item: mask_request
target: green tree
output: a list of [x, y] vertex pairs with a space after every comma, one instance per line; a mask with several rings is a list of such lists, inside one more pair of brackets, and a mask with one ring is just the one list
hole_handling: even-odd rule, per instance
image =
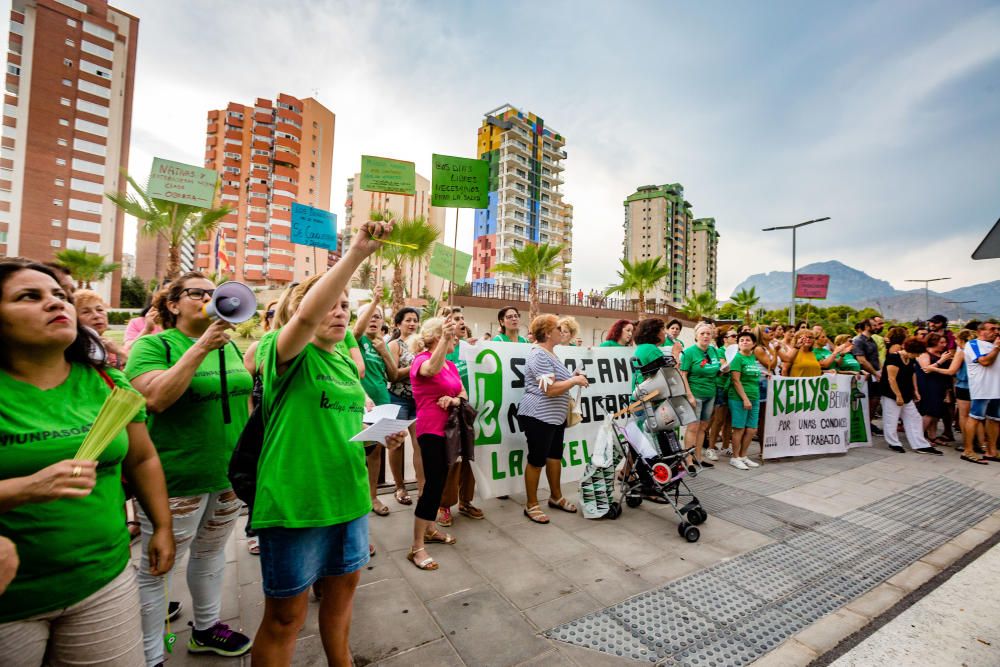
[[373, 264], [369, 261], [365, 261], [354, 275], [354, 281], [355, 286], [361, 289], [370, 289], [374, 283], [376, 270]]
[[93, 281], [98, 281], [119, 268], [121, 264], [115, 263], [106, 263], [104, 256], [81, 249], [66, 249], [55, 253], [57, 261], [69, 270], [72, 276], [77, 282], [77, 287], [90, 289]]
[[696, 321], [705, 318], [712, 318], [717, 314], [719, 309], [717, 301], [711, 291], [696, 293], [688, 296], [684, 304], [680, 309], [683, 315], [688, 319]]
[[756, 288], [752, 287], [748, 290], [745, 288], [732, 296], [731, 300], [739, 309], [743, 317], [743, 322], [749, 324], [752, 320], [751, 311], [757, 306], [760, 301], [760, 297], [756, 295]]
[[646, 260], [640, 260], [633, 263], [623, 258], [620, 261], [623, 268], [617, 272], [619, 283], [606, 288], [605, 294], [610, 295], [616, 293], [627, 295], [634, 293], [638, 296], [638, 315], [640, 319], [644, 316], [646, 309], [646, 293], [650, 291], [670, 275], [670, 267], [660, 264], [661, 256]]
[[494, 266], [494, 272], [518, 276], [528, 281], [529, 311], [529, 323], [539, 314], [538, 299], [538, 280], [544, 275], [555, 270], [559, 264], [561, 254], [564, 248], [561, 244], [553, 245], [546, 243], [540, 244], [528, 244], [521, 248], [512, 248], [513, 261], [499, 263]]
[[200, 241], [209, 237], [221, 220], [233, 210], [226, 205], [216, 208], [206, 208], [170, 202], [150, 197], [145, 189], [139, 186], [134, 179], [126, 174], [127, 181], [136, 194], [106, 193], [107, 198], [126, 213], [135, 217], [139, 222], [139, 233], [146, 236], [161, 236], [168, 241], [168, 264], [165, 278], [172, 280], [180, 276], [180, 249], [186, 240]]
[[393, 244], [384, 244], [380, 250], [382, 258], [393, 268], [392, 289], [392, 307], [393, 313], [403, 307], [405, 297], [404, 278], [408, 272], [413, 272], [422, 260], [428, 259], [440, 232], [421, 215], [411, 220], [405, 219], [395, 224], [387, 239], [394, 242]]
[[741, 319], [743, 313], [739, 306], [731, 301], [721, 305], [718, 311], [717, 315], [719, 319], [728, 320], [736, 320]]
[[145, 285], [141, 278], [135, 277], [123, 279], [121, 284], [120, 299], [120, 306], [123, 308], [143, 308], [149, 295]]

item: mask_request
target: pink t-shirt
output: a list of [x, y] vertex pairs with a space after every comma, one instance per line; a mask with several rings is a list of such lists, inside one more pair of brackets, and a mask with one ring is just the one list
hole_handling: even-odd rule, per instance
[[410, 369], [410, 375], [414, 399], [417, 407], [415, 430], [417, 437], [424, 434], [444, 435], [449, 412], [439, 407], [436, 402], [442, 396], [456, 397], [462, 392], [463, 388], [458, 370], [453, 362], [446, 360], [441, 370], [432, 377], [421, 376], [419, 372], [420, 366], [431, 358], [431, 352], [425, 351], [415, 356]]
[[[127, 324], [123, 339], [126, 348], [130, 347], [132, 342], [140, 337], [145, 329], [146, 322], [144, 317], [131, 318]], [[163, 330], [160, 325], [156, 325], [152, 333], [159, 333]]]

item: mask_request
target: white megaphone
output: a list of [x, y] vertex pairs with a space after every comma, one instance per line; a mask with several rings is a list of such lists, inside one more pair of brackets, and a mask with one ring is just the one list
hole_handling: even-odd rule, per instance
[[233, 324], [237, 324], [247, 321], [256, 314], [257, 308], [256, 295], [246, 284], [234, 281], [229, 281], [218, 286], [215, 290], [211, 301], [203, 307], [205, 314], [214, 319], [220, 319]]

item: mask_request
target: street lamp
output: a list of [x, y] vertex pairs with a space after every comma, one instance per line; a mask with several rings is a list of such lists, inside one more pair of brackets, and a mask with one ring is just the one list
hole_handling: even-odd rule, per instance
[[925, 289], [925, 319], [930, 317], [929, 306], [929, 291], [928, 286], [929, 282], [941, 281], [950, 279], [950, 277], [940, 277], [942, 278], [924, 279], [906, 279], [905, 282], [920, 282], [924, 283]]
[[[976, 303], [978, 300], [970, 300], [958, 301], [946, 300], [946, 303], [953, 305], [959, 305], [963, 304]], [[958, 317], [958, 324], [960, 327], [963, 323], [961, 317]], [[959, 308], [958, 311], [960, 315], [963, 309]]]
[[792, 273], [791, 277], [792, 285], [792, 290], [789, 320], [791, 325], [795, 327], [795, 300], [796, 278], [796, 233], [798, 228], [823, 221], [830, 220], [830, 216], [821, 218], [814, 219], [793, 225], [771, 227], [762, 229], [762, 231], [791, 230], [793, 239], [792, 246]]

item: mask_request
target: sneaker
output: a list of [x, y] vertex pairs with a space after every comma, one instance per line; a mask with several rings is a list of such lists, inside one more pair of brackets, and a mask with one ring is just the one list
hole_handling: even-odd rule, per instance
[[704, 468], [714, 468], [714, 464], [711, 463], [707, 461], [704, 460], [699, 462], [699, 465]]
[[182, 603], [179, 601], [170, 601], [168, 604], [168, 611], [167, 620], [171, 621], [175, 621], [181, 614], [182, 608]]
[[883, 436], [884, 434], [881, 428], [873, 424], [870, 426], [872, 435], [879, 436]]
[[706, 458], [707, 458], [711, 461], [718, 461], [718, 456], [714, 448], [708, 448], [705, 453]]
[[439, 508], [436, 521], [439, 526], [446, 527], [451, 527], [453, 523], [452, 513], [450, 508]]
[[187, 647], [188, 651], [192, 653], [213, 653], [227, 657], [236, 657], [248, 653], [252, 647], [252, 640], [247, 636], [233, 630], [226, 624], [220, 622], [208, 629], [199, 631], [192, 627], [191, 635]]
[[892, 445], [891, 444], [887, 446], [893, 451], [899, 453], [905, 453], [905, 451], [902, 446]]
[[750, 468], [756, 468], [761, 466], [752, 460], [748, 457], [742, 457], [742, 462]]
[[930, 447], [926, 447], [915, 449], [916, 453], [921, 454], [934, 455], [939, 456], [943, 456], [944, 453], [932, 446]]
[[742, 459], [737, 457], [735, 457], [730, 459], [730, 464], [731, 466], [740, 470], [749, 470], [748, 466], [744, 463]]
[[733, 453], [731, 447], [727, 447], [726, 449], [722, 450], [722, 453], [727, 456], [732, 457]]

